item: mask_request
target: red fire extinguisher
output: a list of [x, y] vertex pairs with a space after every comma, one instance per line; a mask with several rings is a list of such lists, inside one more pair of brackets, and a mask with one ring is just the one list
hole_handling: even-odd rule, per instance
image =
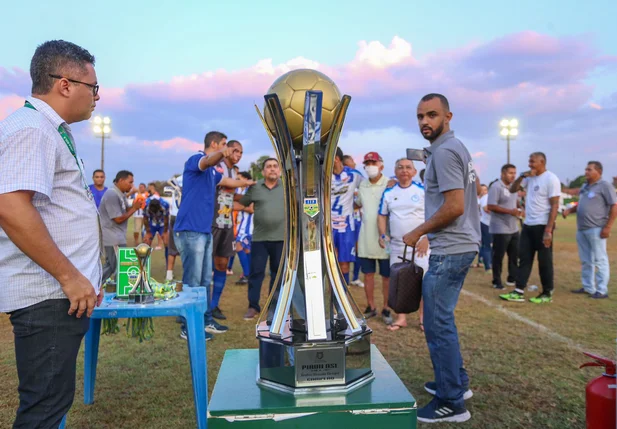
[[591, 381], [587, 384], [586, 391], [586, 425], [587, 429], [617, 429], [617, 392], [616, 363], [617, 362], [584, 352], [585, 355], [595, 360], [584, 364], [579, 367], [581, 368], [590, 366], [605, 367], [605, 373]]

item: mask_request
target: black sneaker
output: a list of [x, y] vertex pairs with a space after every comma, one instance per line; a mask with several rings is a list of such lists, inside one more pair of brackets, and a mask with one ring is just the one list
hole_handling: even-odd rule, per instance
[[227, 319], [225, 315], [222, 312], [219, 307], [216, 307], [212, 312], [212, 314], [213, 318], [221, 320], [225, 320]]
[[603, 294], [597, 291], [594, 294], [590, 295], [590, 298], [595, 299], [604, 299], [608, 298], [608, 294]]
[[383, 320], [386, 325], [390, 325], [393, 323], [393, 319], [392, 319], [390, 310], [384, 309], [383, 309], [381, 313], [381, 314]]
[[504, 284], [496, 284], [492, 283], [494, 284], [492, 285], [494, 289], [501, 290], [505, 289], [506, 288], [502, 285]]
[[239, 285], [249, 284], [248, 283], [248, 278], [244, 276], [243, 276], [234, 284]]
[[468, 421], [471, 417], [471, 415], [464, 405], [458, 409], [449, 403], [442, 401], [435, 397], [428, 404], [417, 411], [417, 420], [426, 423], [451, 422], [458, 423]]
[[207, 333], [214, 334], [218, 334], [227, 332], [230, 329], [226, 326], [222, 325], [217, 322], [213, 320], [210, 324], [206, 325], [205, 329]]
[[365, 319], [368, 319], [376, 316], [377, 314], [376, 309], [371, 309], [368, 305], [364, 312], [364, 315]]
[[[185, 340], [189, 339], [188, 338], [188, 335], [186, 329], [187, 328], [181, 328], [181, 330], [180, 337]], [[208, 341], [212, 340], [213, 336], [213, 335], [207, 332], [205, 332], [205, 340]]]
[[[437, 386], [436, 382], [432, 381], [424, 383], [424, 389], [429, 393], [432, 395], [436, 395]], [[473, 397], [473, 393], [471, 389], [467, 388], [465, 392], [464, 391], [463, 400], [467, 400]]]

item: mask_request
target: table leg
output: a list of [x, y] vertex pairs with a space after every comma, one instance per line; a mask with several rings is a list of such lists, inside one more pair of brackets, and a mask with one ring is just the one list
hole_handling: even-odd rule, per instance
[[194, 402], [197, 424], [198, 429], [205, 429], [207, 425], [207, 367], [204, 314], [193, 308], [188, 310], [185, 317], [188, 336], [188, 345], [194, 395]]
[[96, 319], [90, 318], [90, 326], [85, 338], [85, 351], [84, 374], [84, 404], [92, 404], [94, 401], [94, 394], [96, 374], [100, 337], [101, 319]]

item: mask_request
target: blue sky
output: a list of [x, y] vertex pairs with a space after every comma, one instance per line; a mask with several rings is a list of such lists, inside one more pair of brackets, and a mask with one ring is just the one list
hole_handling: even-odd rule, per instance
[[[253, 157], [272, 152], [254, 114], [248, 113], [280, 71], [277, 67], [299, 57], [318, 63], [321, 70], [331, 70], [343, 91], [354, 97], [349, 117], [340, 146], [358, 158], [383, 137], [396, 143], [385, 157], [393, 160], [407, 145], [423, 146], [412, 117], [418, 95], [441, 88], [438, 76], [443, 76], [443, 92], [453, 94], [455, 115], [454, 130], [467, 140], [485, 176], [495, 176], [505, 152], [493, 125], [502, 115], [522, 117], [521, 136], [513, 158], [524, 165], [528, 149], [546, 141], [550, 166], [565, 180], [583, 171], [584, 163], [575, 151], [582, 138], [599, 146], [585, 155], [617, 164], [610, 151], [614, 134], [609, 119], [617, 109], [615, 57], [617, 1], [576, 2], [572, 1], [520, 1], [513, 3], [443, 1], [437, 4], [412, 1], [367, 2], [349, 1], [317, 1], [290, 6], [291, 2], [111, 1], [95, 4], [70, 1], [59, 3], [40, 1], [4, 6], [0, 36], [3, 41], [0, 62], [0, 106], [26, 94], [27, 82], [11, 69], [27, 70], [32, 53], [40, 42], [54, 38], [69, 40], [87, 48], [97, 57], [97, 74], [102, 88], [101, 112], [114, 116], [114, 138], [108, 143], [107, 162], [111, 171], [126, 168], [126, 160], [140, 157], [149, 164], [132, 167], [141, 180], [162, 179], [180, 170], [190, 148], [171, 150], [156, 142], [200, 141], [208, 127], [223, 127], [222, 131], [246, 141], [244, 165]], [[204, 74], [224, 69], [231, 77], [222, 80], [234, 89], [229, 96], [180, 97], [172, 94], [178, 90], [172, 79]], [[395, 36], [411, 46], [410, 53], [401, 56], [391, 65], [376, 70], [358, 57], [382, 58], [398, 51], [391, 44]], [[274, 69], [271, 79], [257, 80], [253, 92], [232, 76], [257, 79], [251, 70], [258, 62], [270, 59]], [[90, 135], [87, 124], [81, 124], [81, 148], [88, 165], [98, 164], [98, 142]], [[402, 73], [410, 79], [422, 79], [401, 91], [377, 91]], [[124, 93], [121, 102], [105, 104], [106, 87]], [[530, 97], [542, 98], [564, 97], [561, 103], [526, 101]], [[489, 76], [488, 90], [470, 76]], [[193, 91], [209, 91], [208, 82], [201, 82]], [[475, 99], [479, 104], [491, 99], [495, 104], [483, 108], [474, 106]], [[609, 173], [617, 176], [617, 167], [607, 168]], [[576, 73], [556, 73], [581, 67]], [[510, 105], [504, 97], [519, 100]], [[360, 42], [378, 49], [364, 49]], [[554, 82], [543, 81], [542, 77], [550, 76]], [[539, 44], [548, 50], [537, 53]]]

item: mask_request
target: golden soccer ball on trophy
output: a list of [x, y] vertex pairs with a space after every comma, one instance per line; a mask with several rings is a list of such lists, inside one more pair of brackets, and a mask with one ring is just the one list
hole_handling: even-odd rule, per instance
[[[302, 146], [303, 134], [305, 96], [306, 90], [317, 90], [323, 93], [322, 109], [321, 138], [322, 143], [326, 141], [334, 118], [334, 114], [341, 100], [341, 93], [335, 83], [326, 75], [318, 71], [310, 69], [297, 69], [289, 72], [279, 77], [268, 90], [266, 94], [277, 94], [293, 141], [294, 146]], [[275, 135], [275, 127], [268, 109], [264, 107], [265, 121], [272, 134]]]

